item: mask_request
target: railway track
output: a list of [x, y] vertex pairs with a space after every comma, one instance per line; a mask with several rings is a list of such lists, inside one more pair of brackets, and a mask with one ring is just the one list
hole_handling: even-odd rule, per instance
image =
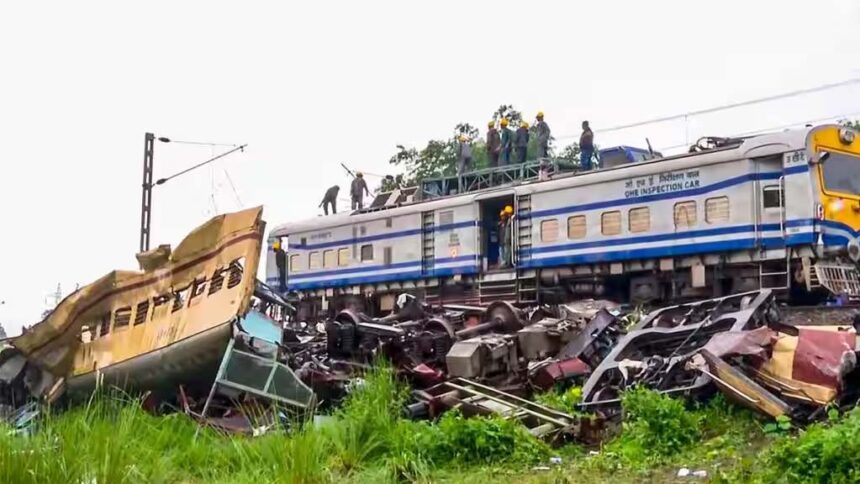
[[860, 312], [860, 304], [854, 304], [842, 306], [781, 306], [780, 311], [783, 317], [783, 322], [792, 325], [829, 325], [848, 326], [852, 325], [854, 319]]

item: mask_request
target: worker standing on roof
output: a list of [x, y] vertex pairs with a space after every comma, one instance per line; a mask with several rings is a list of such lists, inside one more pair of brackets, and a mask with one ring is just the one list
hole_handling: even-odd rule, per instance
[[538, 158], [544, 158], [548, 157], [548, 147], [551, 131], [548, 125], [544, 120], [544, 115], [542, 111], [537, 113], [536, 117], [537, 121], [536, 127], [537, 131], [538, 149]]
[[471, 170], [472, 164], [472, 151], [471, 142], [466, 134], [461, 134], [459, 138], [458, 151], [458, 169], [457, 173], [459, 177]]
[[512, 225], [512, 220], [513, 210], [512, 206], [508, 205], [500, 212], [499, 233], [499, 237], [502, 247], [502, 256], [500, 262], [500, 268], [506, 268], [511, 266], [511, 257]]
[[513, 144], [513, 132], [508, 127], [509, 122], [507, 118], [502, 118], [500, 122], [501, 128], [501, 165], [506, 165], [511, 163], [511, 155]]
[[489, 166], [492, 168], [498, 167], [499, 163], [499, 158], [501, 150], [501, 141], [499, 132], [495, 127], [495, 121], [491, 120], [488, 124], [487, 139], [486, 143], [489, 162]]
[[525, 163], [526, 159], [529, 140], [529, 124], [523, 120], [515, 134], [514, 145], [516, 149], [517, 158], [516, 163]]
[[590, 170], [592, 166], [592, 159], [594, 154], [593, 133], [587, 120], [582, 122], [582, 133], [580, 139], [580, 159], [582, 171]]
[[351, 184], [350, 191], [352, 205], [352, 209], [354, 210], [363, 208], [363, 200], [364, 194], [370, 195], [365, 179], [363, 177], [363, 173], [357, 172]]
[[324, 197], [321, 202], [319, 206], [323, 208], [325, 215], [329, 215], [328, 209], [329, 204], [332, 210], [332, 214], [336, 214], [336, 204], [337, 196], [339, 192], [339, 187], [340, 186], [336, 185], [329, 188], [325, 193]]
[[276, 240], [273, 244], [273, 250], [275, 254], [275, 259], [279, 277], [279, 290], [283, 293], [287, 291], [286, 278], [286, 263], [287, 265], [286, 253], [282, 248], [280, 240]]

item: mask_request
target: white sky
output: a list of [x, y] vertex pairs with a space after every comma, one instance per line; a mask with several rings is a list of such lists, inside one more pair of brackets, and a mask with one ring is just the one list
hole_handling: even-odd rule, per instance
[[[228, 172], [245, 207], [262, 203], [270, 226], [315, 215], [325, 188], [349, 183], [338, 162], [372, 173], [392, 173], [386, 162], [398, 143], [416, 145], [448, 135], [459, 120], [482, 127], [499, 104], [512, 103], [530, 119], [542, 109], [555, 135], [578, 134], [581, 119], [590, 119], [599, 145], [642, 144], [648, 135], [656, 149], [679, 144], [705, 134], [726, 135], [851, 113], [860, 114], [859, 85], [795, 99], [603, 136], [601, 128], [860, 77], [857, 34], [860, 23], [860, 1], [719, 1], [471, 2], [438, 0], [431, 2], [166, 2], [3, 2], [0, 8], [0, 256], [2, 260], [0, 321], [11, 334], [36, 321], [58, 282], [66, 292], [115, 268], [136, 269], [143, 135], [147, 131], [177, 139], [251, 144], [246, 152], [154, 189], [153, 244], [178, 242], [184, 234], [216, 212], [240, 208], [224, 170]], [[166, 176], [212, 156], [210, 147], [156, 144], [155, 178]]]

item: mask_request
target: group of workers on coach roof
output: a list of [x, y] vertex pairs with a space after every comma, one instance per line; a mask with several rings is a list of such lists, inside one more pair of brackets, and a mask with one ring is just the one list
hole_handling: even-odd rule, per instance
[[[489, 122], [486, 138], [486, 148], [489, 160], [489, 167], [494, 168], [515, 163], [525, 163], [530, 136], [529, 123], [522, 121], [516, 131], [510, 130], [508, 118], [502, 118], [497, 129], [495, 120]], [[551, 170], [549, 159], [549, 143], [551, 135], [550, 126], [544, 121], [544, 112], [538, 112], [536, 116], [535, 133], [537, 137], [537, 157], [540, 161], [539, 170], [539, 180], [545, 180], [549, 178]], [[594, 154], [594, 135], [587, 121], [583, 121], [579, 145], [581, 171], [591, 170]], [[457, 140], [457, 174], [460, 176], [473, 170], [473, 149], [471, 139], [463, 133]], [[356, 172], [350, 187], [351, 208], [355, 210], [364, 208], [364, 195], [371, 195], [362, 172]], [[337, 184], [328, 189], [319, 205], [326, 215], [337, 212], [337, 198], [340, 188]]]

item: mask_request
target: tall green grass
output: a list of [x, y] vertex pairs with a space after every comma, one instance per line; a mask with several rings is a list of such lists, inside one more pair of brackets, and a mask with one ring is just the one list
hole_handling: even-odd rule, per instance
[[0, 483], [80, 483], [89, 484], [137, 482], [311, 483], [351, 481], [378, 482], [426, 481], [436, 469], [535, 460], [546, 456], [546, 448], [519, 425], [498, 419], [464, 419], [455, 412], [446, 415], [438, 425], [406, 420], [400, 416], [402, 405], [408, 395], [408, 389], [396, 380], [390, 366], [382, 364], [365, 376], [364, 381], [326, 423], [318, 426], [310, 422], [301, 422], [289, 429], [280, 428], [258, 438], [231, 437], [205, 429], [199, 432], [195, 422], [183, 415], [153, 416], [143, 411], [135, 400], [114, 395], [101, 395], [85, 405], [58, 415], [48, 413], [39, 418], [37, 431], [30, 437], [14, 435], [0, 426]]

